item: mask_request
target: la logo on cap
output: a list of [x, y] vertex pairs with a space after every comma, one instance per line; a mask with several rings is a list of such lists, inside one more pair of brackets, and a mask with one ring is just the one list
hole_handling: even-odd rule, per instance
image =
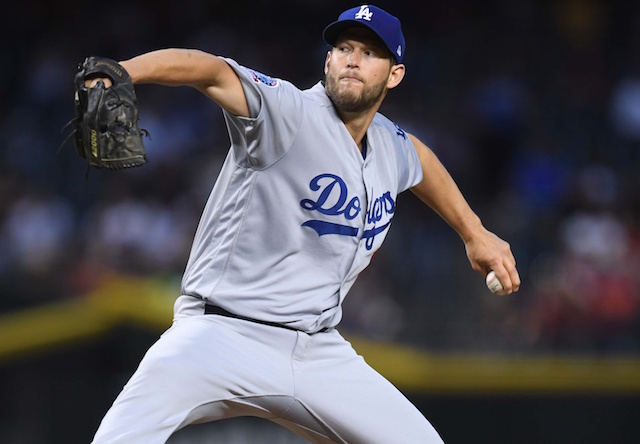
[[373, 16], [373, 12], [370, 12], [369, 7], [368, 5], [362, 5], [359, 11], [355, 14], [355, 19], [365, 19], [363, 20], [371, 21], [371, 17]]

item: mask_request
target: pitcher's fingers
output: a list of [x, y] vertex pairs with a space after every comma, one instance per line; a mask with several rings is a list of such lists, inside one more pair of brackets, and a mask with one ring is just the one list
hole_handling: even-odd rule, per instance
[[98, 82], [101, 81], [104, 83], [105, 87], [106, 88], [110, 87], [112, 84], [111, 80], [108, 78], [93, 78], [95, 79], [91, 79], [85, 80], [85, 84], [88, 88], [92, 88], [95, 87]]
[[514, 292], [518, 291], [520, 284], [520, 279], [516, 267], [512, 264], [510, 260], [506, 260], [501, 263], [496, 264], [491, 267], [502, 284], [505, 294], [510, 294]]
[[512, 268], [508, 270], [510, 278], [513, 288], [513, 292], [517, 292], [519, 289], [521, 284], [521, 280], [517, 269], [514, 265]]

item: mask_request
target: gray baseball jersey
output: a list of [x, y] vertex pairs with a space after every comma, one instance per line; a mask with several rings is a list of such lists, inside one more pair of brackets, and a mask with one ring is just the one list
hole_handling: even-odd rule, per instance
[[182, 295], [176, 303], [176, 315], [202, 312], [203, 300], [234, 313], [256, 319], [281, 323], [309, 333], [337, 325], [341, 318], [341, 303], [357, 276], [367, 265], [387, 234], [395, 212], [397, 194], [418, 183], [423, 178], [420, 163], [411, 141], [403, 130], [381, 114], [376, 115], [366, 134], [366, 157], [362, 154], [336, 112], [321, 83], [303, 91], [286, 81], [269, 77], [226, 59], [241, 79], [252, 118], [243, 118], [224, 113], [232, 145], [200, 221], [182, 283]]
[[[239, 118], [225, 113], [232, 146], [204, 211], [183, 280], [182, 296], [176, 301], [174, 323], [150, 349], [101, 422], [93, 444], [166, 442], [173, 432], [190, 424], [248, 415], [265, 418], [283, 426], [314, 443], [442, 443], [440, 436], [423, 415], [392, 385], [366, 363], [336, 329], [312, 334], [340, 322], [342, 299], [381, 244], [395, 214], [397, 194], [421, 180], [420, 162], [407, 135], [385, 117], [377, 115], [367, 132], [367, 156], [363, 156], [336, 113], [321, 83], [303, 92], [287, 82], [262, 75], [228, 60], [243, 82], [252, 118]], [[205, 314], [205, 300], [239, 316], [289, 325], [297, 330]]]

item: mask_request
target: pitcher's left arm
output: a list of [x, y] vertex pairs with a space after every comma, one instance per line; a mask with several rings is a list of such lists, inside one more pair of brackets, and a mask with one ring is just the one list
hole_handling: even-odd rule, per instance
[[511, 294], [519, 289], [521, 282], [516, 266], [516, 262], [509, 244], [493, 233], [485, 228], [477, 214], [473, 211], [450, 174], [432, 151], [416, 137], [409, 134], [420, 160], [423, 173], [423, 178], [420, 183], [411, 188], [412, 192], [444, 219], [458, 234], [464, 242], [467, 256], [473, 269], [485, 276], [493, 269], [503, 285], [506, 294]]

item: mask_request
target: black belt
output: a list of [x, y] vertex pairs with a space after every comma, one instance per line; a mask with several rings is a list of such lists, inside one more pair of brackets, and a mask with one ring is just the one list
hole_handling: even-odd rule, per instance
[[[205, 304], [205, 310], [204, 314], [206, 315], [210, 314], [223, 316], [242, 320], [256, 323], [270, 326], [282, 328], [295, 331], [301, 331], [297, 329], [287, 325], [274, 322], [260, 320], [246, 317], [228, 312], [228, 311], [220, 307], [209, 304]], [[320, 332], [324, 332], [328, 330], [326, 327], [318, 331]]]

